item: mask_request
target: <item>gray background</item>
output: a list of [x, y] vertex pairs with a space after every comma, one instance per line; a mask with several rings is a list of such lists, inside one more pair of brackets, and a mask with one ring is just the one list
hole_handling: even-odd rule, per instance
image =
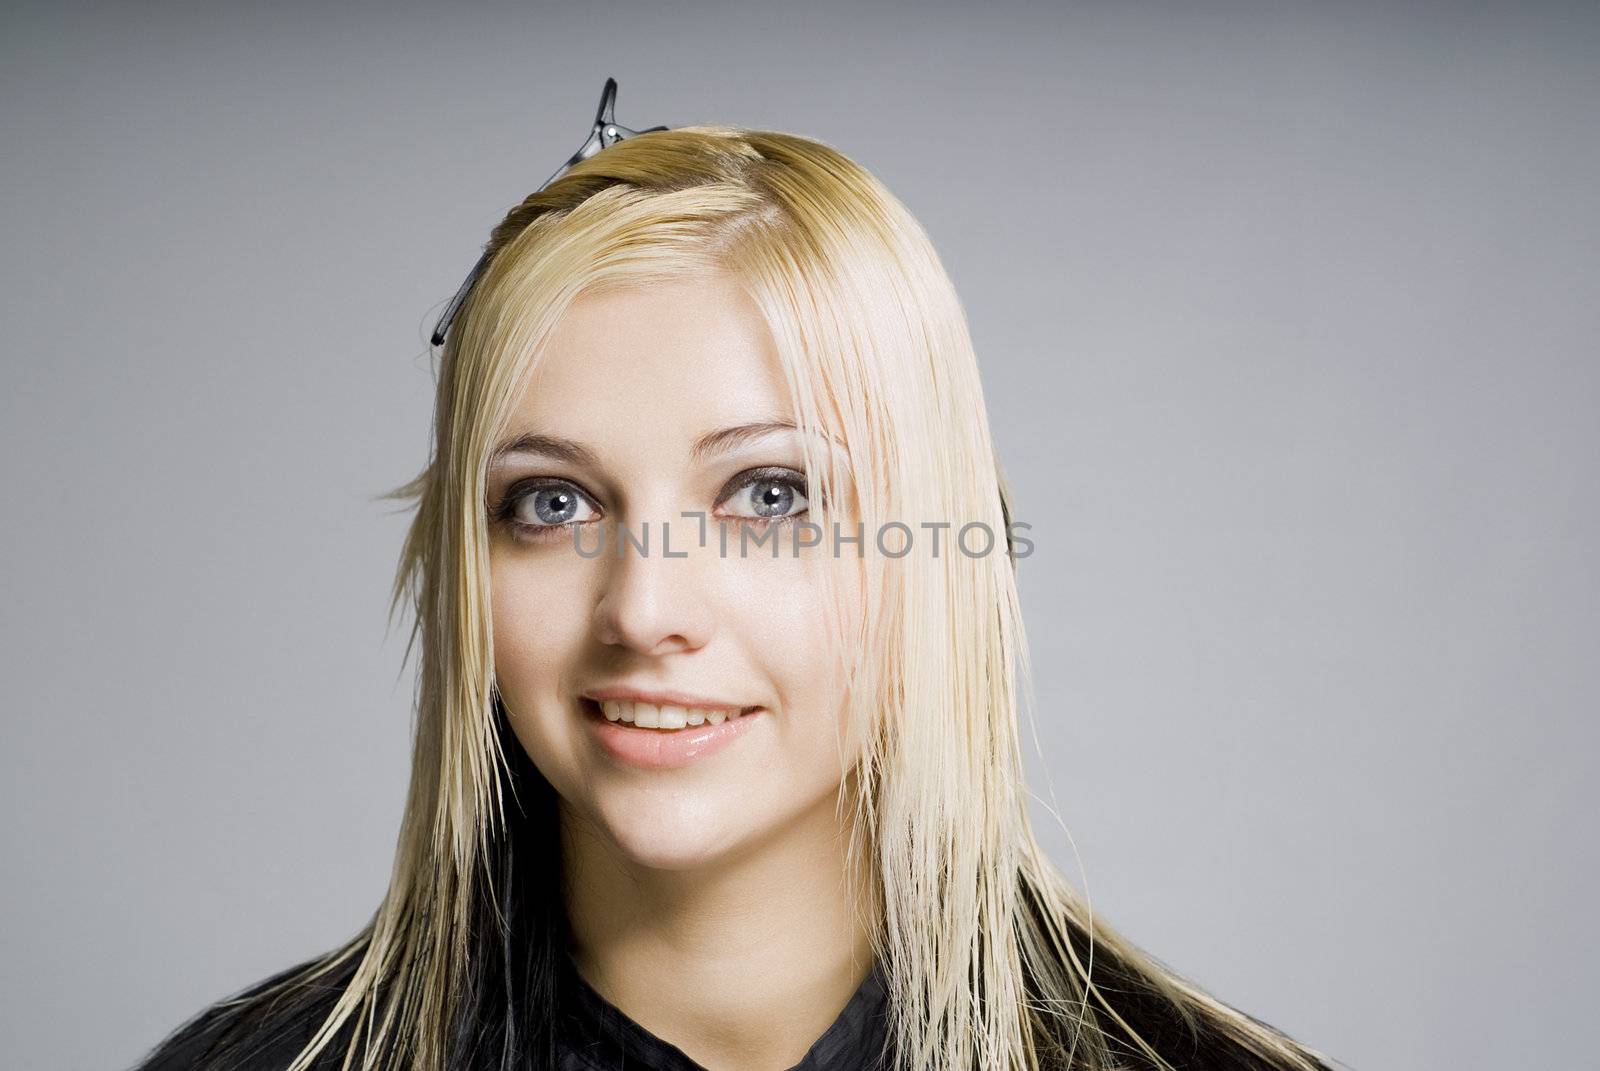
[[632, 125], [721, 121], [815, 135], [873, 168], [927, 224], [965, 299], [1003, 456], [1038, 550], [1022, 567], [1040, 703], [1037, 791], [1050, 779], [1085, 866], [1040, 809], [1050, 849], [1114, 925], [1205, 987], [1363, 1070], [1589, 1066], [1596, 955], [1594, 806], [1600, 373], [1596, 360], [1600, 23], [1595, 6], [1327, 4], [856, 6], [807, 4], [439, 6], [12, 5], [0, 26], [4, 390], [0, 392], [5, 797], [0, 1033], [9, 1067], [123, 1067], [202, 1004], [335, 943], [364, 923], [383, 892], [404, 791], [411, 679], [383, 613], [405, 519], [372, 497], [411, 476], [426, 458], [431, 381], [424, 334], [495, 221], [576, 147], [606, 75], [620, 80], [619, 117]]

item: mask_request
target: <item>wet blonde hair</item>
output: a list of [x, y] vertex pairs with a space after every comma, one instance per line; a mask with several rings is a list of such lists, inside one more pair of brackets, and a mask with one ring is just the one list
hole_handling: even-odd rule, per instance
[[[1191, 985], [1110, 931], [1042, 853], [1029, 824], [1019, 725], [1031, 689], [1013, 558], [1004, 553], [1011, 513], [988, 426], [974, 353], [959, 300], [923, 228], [872, 175], [827, 145], [791, 134], [702, 126], [638, 135], [583, 162], [511, 211], [487, 243], [491, 259], [442, 350], [431, 460], [396, 496], [417, 503], [395, 584], [395, 605], [411, 608], [420, 653], [413, 770], [390, 886], [372, 921], [350, 942], [273, 989], [278, 994], [337, 977], [337, 998], [291, 1071], [343, 1036], [346, 1067], [446, 1068], [487, 900], [496, 904], [493, 847], [506, 822], [507, 746], [496, 716], [484, 497], [487, 461], [536, 365], [541, 345], [574, 297], [596, 287], [638, 285], [695, 271], [726, 271], [744, 285], [771, 329], [801, 428], [842, 442], [847, 463], [802, 435], [814, 501], [833, 503], [868, 534], [863, 557], [842, 557], [865, 578], [863, 613], [836, 619], [838, 650], [871, 653], [847, 664], [845, 730], [860, 744], [851, 851], [870, 857], [873, 942], [886, 968], [894, 1044], [905, 1069], [1168, 1068], [1206, 1046], [1240, 1066], [1307, 1070], [1324, 1066], [1315, 1054]], [[1000, 541], [999, 553], [874, 554], [871, 533], [896, 520], [919, 533], [928, 520], [984, 524]]]

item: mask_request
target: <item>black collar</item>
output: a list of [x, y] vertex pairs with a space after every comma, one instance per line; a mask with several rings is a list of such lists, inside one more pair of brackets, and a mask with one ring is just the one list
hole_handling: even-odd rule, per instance
[[[604, 998], [584, 980], [568, 958], [561, 982], [561, 1013], [556, 1018], [556, 1041], [560, 1071], [706, 1071], [679, 1048], [652, 1034]], [[877, 962], [838, 1016], [790, 1071], [875, 1071], [888, 1040], [887, 1000], [882, 966]]]

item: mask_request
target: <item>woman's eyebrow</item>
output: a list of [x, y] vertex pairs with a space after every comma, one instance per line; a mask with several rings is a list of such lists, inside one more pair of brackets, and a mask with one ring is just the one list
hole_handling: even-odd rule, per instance
[[[578, 465], [595, 465], [595, 453], [582, 443], [561, 437], [527, 432], [495, 448], [490, 458], [489, 467], [494, 468], [512, 454], [536, 454]], [[691, 456], [698, 460], [713, 454], [723, 453], [765, 436], [782, 432], [798, 432], [797, 426], [789, 420], [767, 420], [727, 427], [702, 436], [693, 446]]]
[[511, 454], [532, 454], [543, 455], [577, 465], [592, 465], [595, 460], [593, 452], [583, 445], [573, 440], [541, 434], [527, 433], [501, 444], [492, 453], [489, 460], [489, 468], [495, 468]]
[[727, 452], [760, 438], [777, 433], [798, 431], [796, 425], [788, 421], [770, 420], [743, 424], [718, 430], [701, 437], [691, 450], [691, 457], [698, 460], [713, 454]]

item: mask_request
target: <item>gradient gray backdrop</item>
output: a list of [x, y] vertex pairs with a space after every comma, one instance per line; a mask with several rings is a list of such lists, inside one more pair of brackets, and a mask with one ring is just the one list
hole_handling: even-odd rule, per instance
[[1594, 963], [1597, 545], [1600, 15], [1576, 4], [839, 5], [617, 5], [10, 5], [0, 26], [4, 376], [0, 397], [5, 803], [0, 1063], [25, 1068], [122, 1068], [204, 1003], [341, 941], [366, 921], [384, 889], [406, 781], [410, 679], [384, 610], [405, 519], [371, 497], [413, 476], [426, 458], [431, 381], [424, 334], [497, 220], [581, 141], [605, 76], [620, 79], [619, 117], [632, 125], [718, 121], [807, 133], [875, 170], [924, 221], [965, 298], [1002, 454], [1038, 550], [1021, 568], [1040, 703], [1037, 791], [1050, 779], [1085, 866], [1040, 809], [1049, 848], [1112, 924], [1212, 991], [1362, 1070], [1593, 1066]]

